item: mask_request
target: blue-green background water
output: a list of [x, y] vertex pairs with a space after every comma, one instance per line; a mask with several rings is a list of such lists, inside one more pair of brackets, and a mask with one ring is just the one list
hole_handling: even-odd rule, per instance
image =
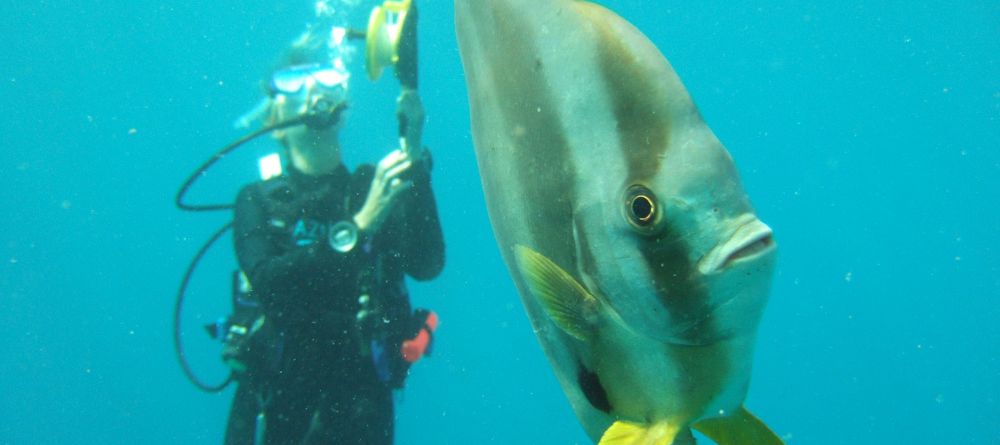
[[[1000, 2], [814, 1], [734, 2], [659, 2], [621, 0], [604, 2], [643, 30], [671, 60], [711, 126], [734, 156], [760, 216], [775, 229], [782, 250], [771, 301], [761, 327], [748, 405], [791, 444], [1000, 444], [1000, 81]], [[182, 214], [171, 205], [174, 191], [187, 174], [214, 150], [241, 134], [230, 123], [259, 99], [259, 80], [311, 16], [311, 5], [304, 0], [151, 2], [142, 0], [53, 1], [0, 3], [0, 99], [4, 103], [0, 119], [3, 220], [0, 247], [0, 444], [130, 443], [221, 443], [230, 393], [204, 395], [187, 383], [174, 360], [170, 334], [174, 292], [188, 260], [203, 240], [227, 215]], [[397, 444], [467, 443], [587, 443], [537, 344], [494, 243], [483, 202], [469, 131], [468, 110], [449, 0], [421, 1], [421, 89], [428, 114], [425, 138], [436, 154], [435, 185], [448, 248], [448, 265], [439, 280], [412, 286], [415, 304], [436, 308], [442, 319], [434, 357], [419, 364], [398, 404]], [[184, 324], [191, 360], [205, 379], [224, 377], [217, 346], [204, 338], [198, 325], [225, 313], [232, 258], [228, 242], [211, 253], [195, 277]], [[393, 147], [395, 82], [390, 76], [369, 84], [355, 64], [354, 107], [343, 140], [349, 164], [378, 159]], [[228, 200], [256, 174], [255, 158], [275, 147], [266, 139], [219, 165], [192, 195], [201, 200]]]

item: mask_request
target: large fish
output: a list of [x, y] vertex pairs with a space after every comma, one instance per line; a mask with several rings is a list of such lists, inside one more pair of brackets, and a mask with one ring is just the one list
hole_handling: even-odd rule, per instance
[[635, 27], [609, 10], [592, 3], [568, 0], [456, 0], [456, 26], [466, 75], [477, 158], [494, 232], [540, 341], [571, 404], [589, 435], [602, 444], [693, 444], [692, 426], [719, 444], [780, 444], [782, 440], [743, 407], [749, 381], [756, 331], [768, 296], [776, 249], [771, 230], [757, 218], [742, 187], [732, 158], [702, 119], [678, 76], [658, 49]]

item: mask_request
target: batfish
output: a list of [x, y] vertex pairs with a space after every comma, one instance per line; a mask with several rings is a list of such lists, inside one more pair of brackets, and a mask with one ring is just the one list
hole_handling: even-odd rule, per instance
[[592, 439], [601, 444], [693, 444], [692, 427], [720, 444], [781, 444], [781, 440], [743, 406], [749, 384], [755, 335], [767, 300], [777, 249], [771, 229], [756, 216], [729, 153], [703, 120], [685, 87], [665, 57], [638, 29], [608, 9], [590, 2], [567, 0], [456, 0], [456, 26], [468, 90], [476, 155], [494, 233], [537, 336], [577, 416]]

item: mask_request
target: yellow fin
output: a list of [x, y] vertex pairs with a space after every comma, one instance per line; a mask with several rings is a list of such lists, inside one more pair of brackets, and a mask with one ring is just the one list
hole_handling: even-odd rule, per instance
[[653, 424], [643, 424], [624, 421], [616, 421], [606, 430], [598, 444], [599, 445], [668, 445], [672, 444], [680, 429], [673, 424], [668, 422], [660, 422]]
[[783, 441], [768, 427], [758, 418], [741, 406], [732, 416], [708, 419], [697, 422], [693, 427], [720, 445], [783, 445]]
[[599, 304], [598, 300], [567, 272], [542, 254], [528, 247], [517, 245], [514, 250], [517, 263], [532, 294], [536, 296], [548, 315], [559, 328], [576, 338], [586, 342], [591, 336], [593, 324]]

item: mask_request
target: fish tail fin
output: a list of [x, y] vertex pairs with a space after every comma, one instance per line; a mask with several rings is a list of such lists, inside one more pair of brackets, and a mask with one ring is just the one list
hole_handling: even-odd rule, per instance
[[659, 422], [651, 424], [646, 424], [623, 421], [615, 421], [604, 433], [597, 445], [671, 445], [681, 429], [677, 424], [670, 422]]
[[736, 412], [727, 417], [713, 418], [700, 421], [694, 424], [694, 428], [720, 445], [783, 445], [784, 443], [771, 429], [758, 418], [741, 406]]

